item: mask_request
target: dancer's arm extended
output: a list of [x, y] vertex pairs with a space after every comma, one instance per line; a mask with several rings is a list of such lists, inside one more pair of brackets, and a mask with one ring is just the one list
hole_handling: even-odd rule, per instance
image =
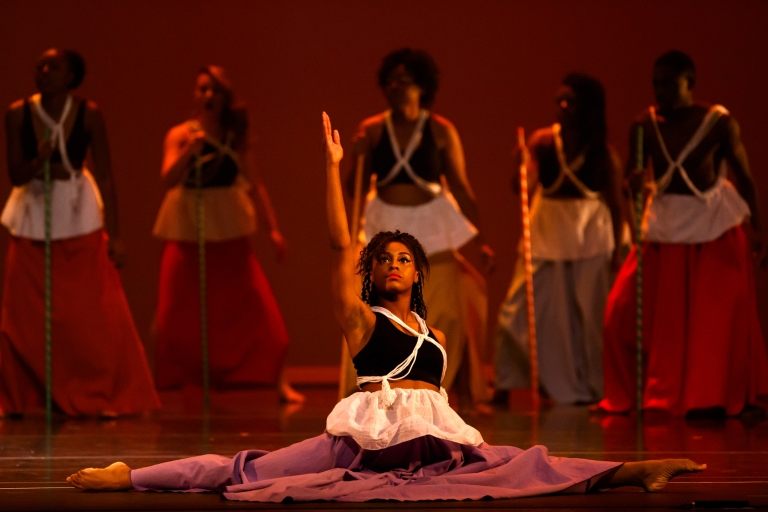
[[351, 240], [343, 198], [339, 170], [339, 164], [343, 157], [343, 152], [338, 131], [332, 131], [330, 119], [327, 114], [323, 112], [323, 127], [326, 161], [327, 183], [327, 210], [329, 233], [332, 252], [332, 262], [331, 279], [334, 313], [341, 327], [349, 349], [350, 355], [354, 357], [369, 339], [375, 325], [375, 316], [368, 306], [363, 303], [356, 293], [354, 273], [355, 265], [354, 247]]

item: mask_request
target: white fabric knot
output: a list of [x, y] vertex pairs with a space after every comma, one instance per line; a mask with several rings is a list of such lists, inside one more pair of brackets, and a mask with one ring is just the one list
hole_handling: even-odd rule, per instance
[[381, 381], [380, 400], [380, 406], [384, 408], [390, 408], [393, 404], [396, 397], [396, 392], [392, 390], [390, 386], [387, 378], [386, 377]]

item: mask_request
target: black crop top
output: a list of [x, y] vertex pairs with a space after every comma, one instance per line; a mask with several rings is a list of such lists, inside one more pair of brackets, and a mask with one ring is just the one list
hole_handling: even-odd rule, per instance
[[[369, 341], [353, 359], [353, 363], [359, 377], [380, 376], [386, 375], [408, 358], [413, 351], [418, 337], [401, 332], [384, 314], [376, 312], [376, 325]], [[406, 379], [415, 380], [426, 382], [440, 388], [443, 366], [443, 355], [441, 350], [431, 342], [425, 340], [419, 349], [414, 365]], [[429, 330], [429, 337], [436, 339], [433, 332]], [[406, 367], [403, 373], [408, 372]]]
[[[409, 162], [414, 172], [425, 181], [433, 183], [439, 183], [442, 169], [442, 155], [435, 142], [431, 127], [431, 115], [425, 121], [420, 143], [411, 156]], [[388, 134], [385, 125], [378, 144], [371, 150], [371, 162], [373, 172], [377, 174], [377, 178], [380, 182], [387, 176], [397, 161]], [[405, 183], [412, 184], [413, 181], [403, 168], [389, 183]]]
[[[82, 169], [90, 142], [90, 134], [86, 132], [84, 124], [84, 117], [86, 102], [81, 101], [77, 111], [76, 118], [66, 141], [67, 156], [74, 169]], [[38, 141], [32, 119], [32, 112], [29, 101], [25, 99], [23, 109], [23, 116], [21, 130], [22, 153], [25, 160], [30, 161], [38, 157]], [[62, 163], [62, 158], [57, 145], [50, 158], [50, 163]]]
[[[235, 181], [239, 171], [238, 166], [234, 159], [228, 154], [222, 151], [219, 151], [217, 147], [206, 141], [201, 152], [202, 157], [209, 155], [213, 157], [204, 163], [202, 169], [203, 176], [212, 176], [207, 181], [202, 184], [203, 188], [224, 187], [231, 186]], [[196, 179], [194, 169], [196, 164], [194, 158], [190, 160], [190, 165], [192, 169], [184, 183], [185, 188], [196, 188]]]

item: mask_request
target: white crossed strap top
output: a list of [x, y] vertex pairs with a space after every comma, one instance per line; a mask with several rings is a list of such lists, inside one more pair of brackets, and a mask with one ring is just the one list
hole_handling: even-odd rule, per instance
[[[41, 95], [37, 94], [32, 97], [30, 102], [37, 115], [50, 131], [50, 139], [57, 147], [61, 156], [62, 167], [70, 173], [70, 181], [52, 180], [51, 195], [51, 239], [55, 240], [78, 236], [96, 231], [103, 226], [102, 210], [103, 202], [97, 186], [91, 174], [86, 169], [75, 169], [68, 157], [64, 124], [71, 111], [73, 102], [72, 96], [67, 97], [60, 119], [56, 121], [46, 112], [41, 103]], [[29, 183], [20, 187], [14, 187], [3, 211], [0, 220], [13, 235], [38, 240], [45, 239], [44, 216], [44, 193], [43, 180], [34, 179]]]
[[[646, 211], [643, 225], [645, 241], [671, 243], [702, 243], [714, 240], [731, 228], [739, 225], [751, 214], [748, 205], [727, 178], [727, 168], [725, 160], [721, 161], [717, 182], [707, 190], [701, 191], [691, 180], [683, 164], [688, 157], [715, 125], [721, 116], [730, 114], [722, 105], [714, 105], [709, 110], [694, 134], [675, 159], [671, 157], [659, 129], [655, 108], [649, 107], [649, 114], [661, 150], [668, 164], [666, 172], [656, 181], [651, 201]], [[692, 194], [665, 194], [675, 172], [679, 174]]]
[[[241, 173], [243, 168], [240, 156], [236, 150], [232, 148], [232, 143], [234, 136], [232, 132], [228, 130], [224, 143], [212, 137], [206, 132], [204, 137], [206, 142], [216, 148], [216, 152], [213, 152], [200, 157], [200, 164], [203, 165], [217, 157], [217, 154], [224, 154], [230, 157], [235, 163]], [[188, 122], [188, 129], [190, 133], [198, 132], [203, 130], [202, 126], [198, 120], [193, 120]]]
[[[591, 190], [580, 180], [576, 174], [585, 162], [586, 150], [582, 151], [574, 160], [568, 163], [563, 148], [560, 124], [555, 124], [551, 127], [560, 171], [556, 180], [548, 188], [539, 188], [534, 196], [531, 207], [531, 249], [533, 258], [551, 261], [572, 261], [608, 254], [614, 249], [613, 226], [610, 211], [601, 197], [601, 193]], [[567, 198], [548, 197], [558, 190], [567, 178], [580, 192], [583, 197]]]
[[582, 194], [585, 198], [592, 199], [596, 199], [600, 197], [600, 193], [590, 189], [577, 177], [576, 173], [584, 165], [586, 154], [586, 149], [579, 153], [575, 159], [568, 163], [564, 152], [561, 134], [561, 126], [558, 122], [551, 127], [560, 170], [560, 172], [556, 180], [548, 187], [542, 190], [544, 195], [548, 195], [557, 191], [567, 177]]
[[[395, 395], [389, 384], [389, 380], [402, 380], [407, 377], [415, 364], [419, 349], [425, 341], [431, 343], [440, 349], [443, 357], [443, 366], [440, 381], [444, 378], [447, 366], [447, 355], [445, 350], [439, 342], [430, 337], [428, 328], [424, 320], [414, 312], [411, 312], [418, 322], [421, 332], [418, 332], [409, 326], [398, 317], [385, 308], [377, 306], [372, 306], [371, 310], [382, 314], [392, 320], [418, 338], [411, 354], [406, 359], [387, 374], [382, 376], [373, 376], [357, 377], [357, 383], [358, 387], [370, 383], [381, 383], [382, 388], [381, 390], [383, 405], [387, 406], [393, 403]], [[441, 386], [440, 393], [448, 402], [447, 392]]]
[[[484, 442], [480, 433], [468, 424], [449, 406], [446, 391], [442, 387], [439, 393], [429, 389], [390, 388], [387, 380], [399, 380], [407, 377], [424, 342], [432, 343], [439, 347], [443, 356], [443, 372], [440, 380], [445, 374], [447, 358], [444, 350], [437, 341], [428, 336], [428, 329], [423, 319], [413, 313], [419, 324], [419, 331], [412, 329], [385, 308], [371, 307], [373, 311], [383, 314], [417, 337], [415, 348], [409, 357], [385, 376], [358, 378], [358, 385], [373, 382], [382, 382], [382, 390], [375, 392], [358, 392], [341, 400], [326, 419], [326, 431], [332, 435], [352, 437], [363, 449], [379, 450], [427, 435], [466, 445], [478, 446]], [[404, 371], [404, 375], [398, 377], [397, 374]]]
[[424, 126], [429, 116], [429, 111], [422, 109], [419, 114], [417, 122], [408, 144], [404, 152], [401, 149], [397, 140], [391, 120], [391, 111], [387, 111], [384, 116], [385, 126], [396, 161], [396, 162], [386, 176], [377, 182], [377, 186], [384, 186], [388, 184], [401, 172], [405, 172], [417, 186], [429, 194], [435, 196], [441, 193], [442, 188], [441, 184], [429, 182], [420, 177], [412, 168], [409, 161], [415, 151], [421, 142]]

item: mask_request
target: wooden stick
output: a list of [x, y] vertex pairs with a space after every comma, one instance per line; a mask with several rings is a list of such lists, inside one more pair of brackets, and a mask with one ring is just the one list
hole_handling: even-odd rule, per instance
[[354, 191], [350, 229], [350, 233], [353, 244], [357, 244], [359, 231], [359, 226], [361, 214], [362, 188], [362, 182], [364, 170], [366, 154], [362, 153], [357, 155], [354, 185]]
[[[522, 211], [524, 267], [525, 271], [527, 312], [529, 343], [531, 388], [533, 406], [538, 409], [539, 401], [539, 375], [537, 349], [536, 324], [534, 302], [533, 273], [531, 250], [530, 217], [529, 206], [528, 185], [527, 164], [523, 155], [520, 167], [521, 203]], [[521, 125], [518, 129], [518, 145], [522, 150], [526, 144], [524, 130]]]
[[[643, 338], [642, 273], [642, 220], [644, 208], [643, 195], [643, 189], [642, 186], [635, 196], [635, 218], [636, 240], [636, 258], [637, 262], [636, 275], [636, 294], [637, 308], [636, 331], [637, 372], [636, 387], [637, 398], [636, 396], [638, 419], [642, 413], [643, 407], [642, 401], [643, 399], [643, 352], [642, 354]], [[637, 133], [637, 147], [636, 172], [642, 172], [644, 168], [643, 147], [643, 128], [639, 125]]]
[[203, 198], [202, 167], [201, 157], [198, 153], [195, 158], [196, 207], [197, 234], [199, 265], [200, 304], [201, 316], [202, 373], [203, 383], [204, 416], [207, 417], [210, 409], [209, 362], [208, 335], [207, 308], [207, 292], [205, 230], [205, 214]]
[[[44, 322], [45, 344], [45, 397], [46, 423], [49, 430], [52, 420], [52, 258], [51, 249], [52, 227], [52, 180], [50, 168], [50, 159], [46, 159], [44, 163], [44, 279]], [[45, 129], [45, 139], [50, 140], [50, 130]]]

